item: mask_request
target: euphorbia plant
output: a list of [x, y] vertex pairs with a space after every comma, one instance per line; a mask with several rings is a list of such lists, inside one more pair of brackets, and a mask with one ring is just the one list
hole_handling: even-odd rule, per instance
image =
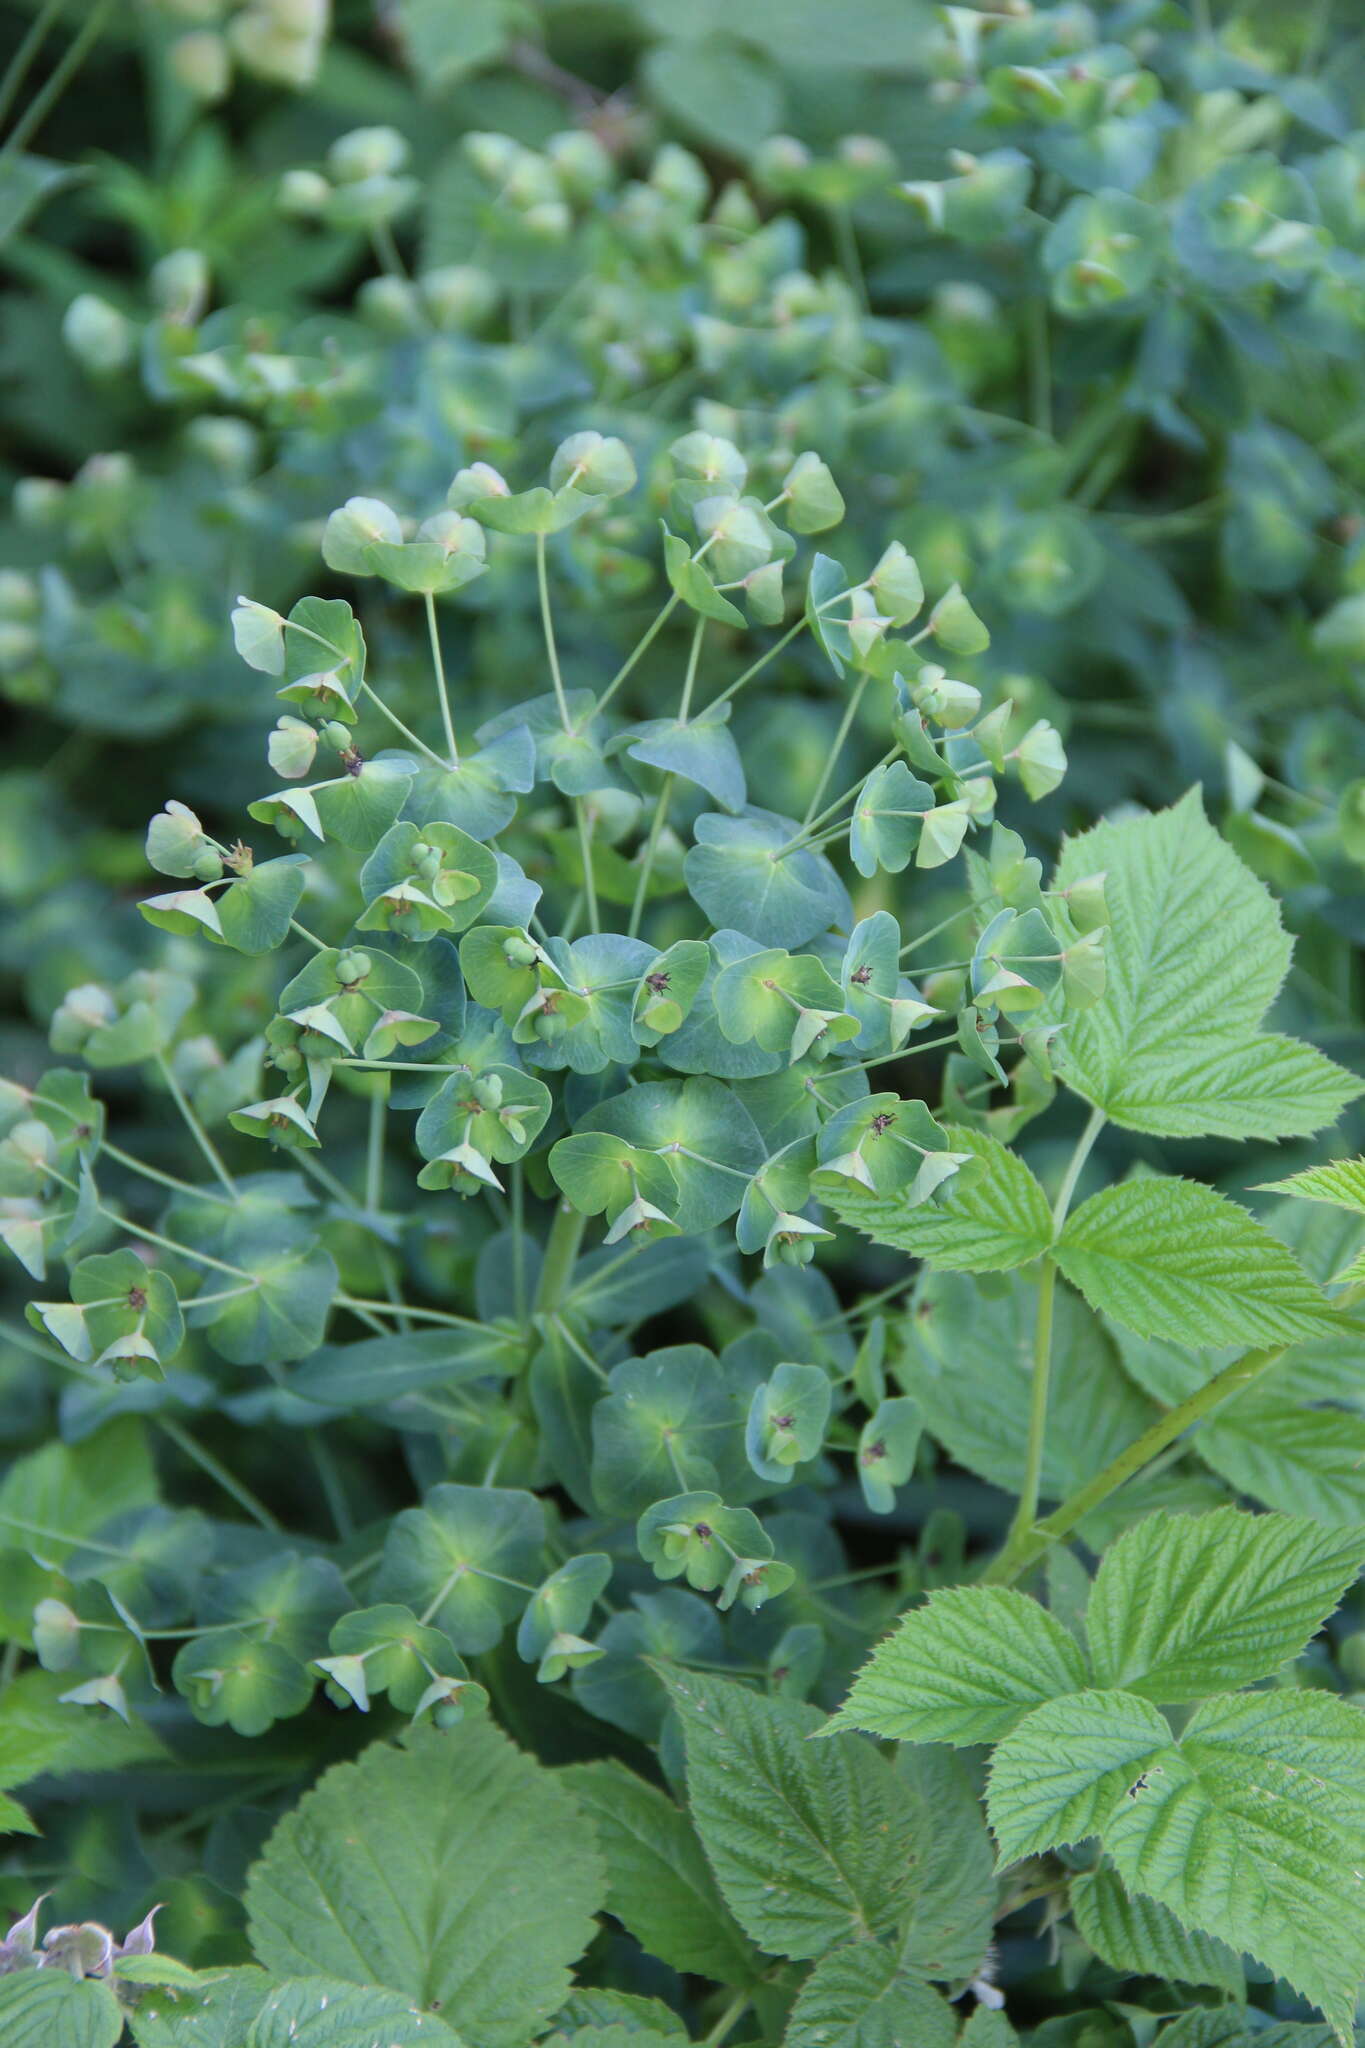
[[[1337, 1604], [1365, 1557], [1358, 1529], [1304, 1517], [1283, 1473], [1211, 1467], [1283, 1513], [1163, 1511], [1159, 1466], [1212, 1414], [1224, 1434], [1315, 1357], [1319, 1394], [1356, 1337], [1349, 1303], [1227, 1195], [1147, 1167], [1079, 1200], [1107, 1128], [1163, 1139], [1304, 1137], [1336, 1119], [1357, 1085], [1320, 1052], [1262, 1028], [1290, 955], [1273, 900], [1206, 821], [1198, 796], [1069, 839], [1052, 880], [995, 812], [1003, 777], [1046, 795], [1065, 770], [1051, 727], [1019, 725], [978, 666], [989, 636], [958, 587], [927, 601], [914, 560], [894, 543], [861, 572], [807, 543], [843, 516], [831, 471], [808, 453], [760, 500], [734, 443], [694, 432], [651, 473], [670, 595], [611, 677], [588, 688], [590, 640], [554, 585], [563, 536], [636, 487], [627, 445], [589, 428], [562, 445], [545, 483], [519, 489], [485, 463], [458, 472], [443, 510], [352, 498], [327, 521], [322, 553], [337, 574], [384, 584], [423, 614], [432, 669], [429, 737], [392, 711], [346, 599], [304, 597], [287, 616], [245, 597], [233, 613], [238, 650], [286, 704], [268, 750], [282, 784], [247, 807], [292, 850], [218, 839], [176, 798], [150, 823], [147, 855], [178, 886], [142, 907], [175, 940], [169, 969], [75, 990], [53, 1018], [53, 1046], [102, 1070], [152, 1064], [208, 1174], [187, 1180], [114, 1143], [85, 1079], [68, 1067], [10, 1092], [7, 1239], [37, 1277], [64, 1262], [70, 1287], [31, 1306], [30, 1322], [103, 1410], [131, 1396], [264, 1532], [196, 1553], [191, 1517], [140, 1502], [113, 1543], [14, 1510], [10, 1530], [37, 1538], [11, 1623], [66, 1703], [139, 1723], [167, 1676], [195, 1718], [249, 1739], [309, 1711], [318, 1686], [345, 1716], [384, 1710], [434, 1725], [411, 1752], [460, 1791], [507, 1750], [463, 1726], [472, 1707], [517, 1713], [516, 1659], [619, 1737], [655, 1740], [687, 1811], [618, 1762], [576, 1766], [565, 1781], [608, 1858], [586, 1891], [666, 1961], [693, 1939], [635, 1899], [640, 1830], [669, 1861], [705, 1853], [708, 1975], [789, 2031], [859, 2026], [889, 1996], [907, 2024], [947, 2042], [957, 2025], [934, 1983], [986, 2001], [971, 2038], [991, 2039], [990, 1891], [971, 1852], [954, 1881], [924, 1864], [940, 1825], [985, 1847], [970, 1781], [880, 1760], [849, 1727], [916, 1745], [996, 1746], [985, 1802], [1001, 1858], [1113, 1969], [1237, 1989], [1245, 1951], [1347, 2029], [1362, 1920], [1350, 1842], [1365, 1801], [1365, 1733], [1356, 1707], [1316, 1690], [1239, 1691], [1278, 1674]], [[190, 2039], [181, 2000], [273, 2022], [336, 1994], [296, 1980], [305, 1968], [371, 1987], [361, 2023], [440, 2009], [470, 2039], [503, 2039], [428, 1939], [354, 1944], [368, 1879], [328, 1896], [322, 1935], [284, 1826], [253, 1880], [254, 1948], [268, 1973], [192, 1977], [135, 1960], [78, 1977], [146, 2041]], [[831, 1608], [830, 1591], [858, 1585], [807, 1502], [856, 1475], [866, 1516], [894, 1514], [927, 1439], [1018, 1494], [1012, 1526], [982, 1568], [905, 1558], [880, 1591]], [[729, 731], [730, 704], [804, 633], [846, 699], [837, 742], [797, 818], [764, 807], [764, 759], [745, 763]], [[333, 1530], [307, 1507], [285, 1552], [276, 1514], [180, 1422], [188, 1360], [249, 1374], [236, 1408], [303, 1431]], [[457, 687], [467, 590], [528, 565], [549, 687], [468, 735]], [[198, 974], [210, 948], [285, 955], [273, 1016], [253, 1047], [206, 1049]], [[1013, 1144], [1060, 1086], [1089, 1109], [1051, 1200]], [[843, 1220], [891, 1252], [887, 1285], [842, 1309], [815, 1260]], [[679, 617], [687, 622], [674, 714], [631, 721], [632, 672]], [[411, 1479], [377, 1525], [358, 1449], [395, 1432]], [[799, 1699], [836, 1699], [903, 1597], [938, 1583], [861, 1670], [833, 1722]], [[863, 702], [881, 707], [882, 755], [845, 780]], [[961, 857], [966, 891], [947, 914], [920, 893]], [[949, 1049], [941, 1107], [923, 1099], [921, 1055]], [[380, 1748], [355, 1783], [403, 1782], [404, 1757]], [[678, 1342], [649, 1341], [664, 1309], [688, 1316]], [[738, 653], [747, 610], [768, 638]], [[1103, 1555], [1094, 1586], [1071, 1537]], [[360, 1111], [362, 1185], [347, 1184]]]

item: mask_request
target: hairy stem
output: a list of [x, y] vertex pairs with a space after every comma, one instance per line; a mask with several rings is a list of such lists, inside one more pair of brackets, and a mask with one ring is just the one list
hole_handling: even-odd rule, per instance
[[[1028, 1536], [1036, 1521], [1043, 1466], [1050, 1391], [1052, 1345], [1057, 1267], [1051, 1255], [1044, 1255], [1040, 1274], [1035, 1329], [1031, 1394], [1024, 1476], [1016, 1511], [1007, 1539], [1007, 1548]], [[1053, 1242], [1060, 1236], [1081, 1172], [1106, 1119], [1102, 1110], [1094, 1109], [1078, 1139], [1062, 1181], [1052, 1211]]]

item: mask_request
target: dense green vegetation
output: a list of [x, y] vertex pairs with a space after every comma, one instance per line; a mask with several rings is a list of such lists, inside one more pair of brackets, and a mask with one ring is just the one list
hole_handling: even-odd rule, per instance
[[1365, 1948], [1365, 1166], [1360, 1153], [1365, 836], [1365, 35], [1345, 5], [921, 5], [919, 0], [139, 0], [2, 0], [0, 98], [0, 671], [11, 735], [1, 772], [0, 1850], [0, 2031], [7, 2048], [723, 2048], [1353, 2048]]

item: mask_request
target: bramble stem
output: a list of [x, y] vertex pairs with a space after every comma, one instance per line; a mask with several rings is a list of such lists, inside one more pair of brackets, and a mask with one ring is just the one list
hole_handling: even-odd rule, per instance
[[[1008, 1535], [1006, 1547], [1028, 1536], [1036, 1521], [1043, 1465], [1050, 1390], [1055, 1293], [1058, 1269], [1050, 1254], [1044, 1254], [1040, 1276], [1035, 1329], [1031, 1393], [1024, 1476], [1016, 1512]], [[1052, 1210], [1052, 1235], [1054, 1244], [1062, 1230], [1081, 1171], [1106, 1121], [1103, 1111], [1094, 1109], [1077, 1141]]]
[[459, 767], [459, 754], [453, 727], [446, 677], [436, 617], [434, 595], [428, 591], [424, 600], [433, 665], [449, 758], [446, 764], [452, 770]]
[[238, 1188], [212, 1140], [192, 1108], [164, 1055], [157, 1054], [157, 1065], [179, 1111], [201, 1152], [221, 1183], [228, 1197], [236, 1203], [238, 1197]]

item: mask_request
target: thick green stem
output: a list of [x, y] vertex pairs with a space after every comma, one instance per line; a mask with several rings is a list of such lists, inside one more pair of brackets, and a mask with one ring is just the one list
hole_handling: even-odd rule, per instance
[[584, 1215], [562, 1201], [556, 1211], [546, 1244], [544, 1258], [534, 1306], [537, 1313], [550, 1315], [559, 1307], [573, 1274], [587, 1220]]
[[390, 708], [368, 682], [362, 681], [360, 687], [362, 693], [399, 732], [421, 753], [429, 760], [444, 770], [449, 764], [415, 734]]
[[[1007, 1539], [1007, 1548], [1026, 1539], [1036, 1521], [1043, 1469], [1050, 1391], [1055, 1294], [1058, 1270], [1052, 1256], [1044, 1255], [1040, 1272], [1035, 1327], [1031, 1393], [1024, 1475], [1016, 1511]], [[1104, 1112], [1094, 1109], [1078, 1139], [1051, 1211], [1053, 1243], [1060, 1236], [1081, 1172], [1105, 1121]]]
[[1194, 1394], [1154, 1422], [1147, 1431], [1045, 1519], [1011, 1536], [1005, 1547], [982, 1575], [982, 1584], [1010, 1584], [1036, 1564], [1050, 1546], [1072, 1532], [1082, 1520], [1127, 1481], [1138, 1474], [1182, 1434], [1205, 1418], [1217, 1406], [1261, 1377], [1283, 1358], [1285, 1347], [1250, 1352], [1223, 1369]]
[[382, 1185], [388, 1099], [391, 1084], [387, 1073], [381, 1077], [369, 1101], [364, 1202], [365, 1209], [372, 1218], [378, 1215], [382, 1205]]

